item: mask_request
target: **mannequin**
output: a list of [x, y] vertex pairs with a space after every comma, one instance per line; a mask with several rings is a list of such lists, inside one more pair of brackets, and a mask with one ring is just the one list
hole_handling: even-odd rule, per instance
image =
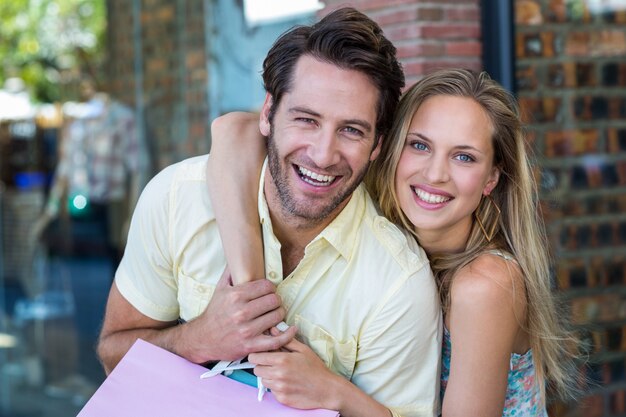
[[[92, 79], [85, 79], [80, 83], [81, 103], [69, 102], [63, 106], [64, 123], [61, 132], [59, 163], [56, 169], [46, 206], [40, 218], [33, 227], [32, 237], [38, 240], [53, 220], [60, 217], [72, 223], [88, 217], [102, 221], [106, 237], [108, 253], [114, 263], [118, 262], [124, 246], [130, 217], [138, 197], [147, 166], [146, 160], [147, 154], [137, 136], [134, 115], [128, 107], [112, 99], [105, 93], [97, 92]], [[89, 250], [90, 241], [74, 246], [73, 242], [61, 241], [62, 252]]]

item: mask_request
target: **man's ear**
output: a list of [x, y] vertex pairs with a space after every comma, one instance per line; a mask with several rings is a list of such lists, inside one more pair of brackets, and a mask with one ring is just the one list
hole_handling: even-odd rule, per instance
[[261, 110], [259, 122], [259, 128], [263, 136], [269, 137], [271, 128], [269, 117], [271, 107], [273, 103], [272, 96], [268, 93], [267, 93]]
[[369, 162], [373, 161], [379, 156], [381, 149], [383, 138], [382, 134], [381, 136], [378, 137], [377, 143], [375, 147], [372, 151], [370, 155]]

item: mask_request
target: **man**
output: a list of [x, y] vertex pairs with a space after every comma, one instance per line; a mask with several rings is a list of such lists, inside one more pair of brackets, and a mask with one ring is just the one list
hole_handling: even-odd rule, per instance
[[[404, 235], [376, 212], [375, 206], [360, 183], [370, 162], [378, 155], [382, 138], [389, 128], [404, 80], [393, 46], [374, 22], [354, 9], [345, 8], [332, 13], [313, 26], [297, 27], [280, 36], [264, 62], [263, 77], [267, 95], [260, 117], [261, 132], [268, 136], [269, 170], [261, 172], [258, 204], [263, 233], [267, 279], [232, 286], [224, 276], [225, 258], [206, 185], [206, 156], [193, 158], [171, 166], [155, 177], [145, 189], [132, 220], [127, 248], [110, 294], [98, 351], [106, 370], [110, 371], [139, 336], [197, 363], [236, 359], [255, 352], [272, 351], [288, 344], [296, 333], [334, 371], [389, 408], [394, 415], [433, 416], [437, 413], [440, 313], [436, 290], [424, 252], [415, 246], [411, 251]], [[284, 318], [291, 327], [285, 333], [267, 332]], [[358, 414], [352, 407], [341, 414]]]

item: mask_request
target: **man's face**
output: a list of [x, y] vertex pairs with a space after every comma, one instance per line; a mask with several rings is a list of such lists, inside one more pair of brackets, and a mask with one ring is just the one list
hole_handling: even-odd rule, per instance
[[346, 205], [353, 191], [361, 182], [369, 164], [379, 154], [380, 144], [375, 138], [376, 108], [379, 92], [372, 82], [361, 72], [343, 69], [308, 56], [304, 56], [296, 63], [291, 90], [282, 97], [271, 123], [268, 117], [272, 98], [268, 94], [261, 113], [260, 128], [262, 133], [270, 137], [268, 147], [269, 168], [272, 181], [266, 181], [265, 189], [270, 209], [280, 209], [283, 214], [300, 226], [311, 226], [321, 223], [329, 223]]

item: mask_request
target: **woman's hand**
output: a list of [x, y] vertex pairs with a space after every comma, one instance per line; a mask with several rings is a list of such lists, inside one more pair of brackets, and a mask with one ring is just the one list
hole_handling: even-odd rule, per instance
[[[247, 357], [250, 362], [257, 364], [254, 371], [257, 376], [261, 377], [265, 386], [271, 390], [275, 398], [280, 402], [291, 407], [302, 409], [324, 408], [335, 410], [340, 409], [339, 386], [346, 382], [343, 378], [331, 372], [310, 347], [294, 339], [279, 351], [260, 353], [252, 353]], [[274, 328], [271, 333], [274, 335], [279, 331]]]

